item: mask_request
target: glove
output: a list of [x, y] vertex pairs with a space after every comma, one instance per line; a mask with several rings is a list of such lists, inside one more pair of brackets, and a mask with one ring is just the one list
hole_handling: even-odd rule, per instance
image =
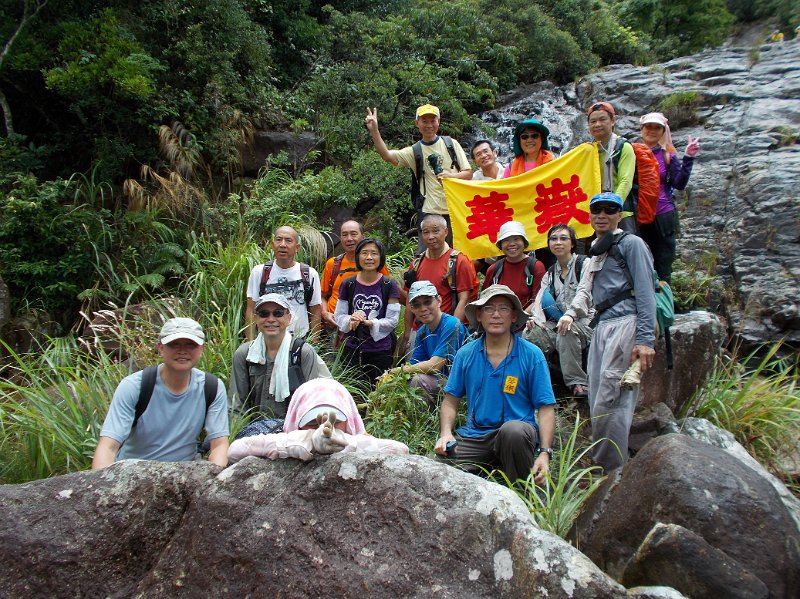
[[334, 413], [330, 412], [317, 415], [318, 428], [314, 430], [311, 439], [313, 449], [314, 453], [326, 455], [341, 451], [349, 445], [348, 441], [344, 433], [335, 427], [336, 417]]

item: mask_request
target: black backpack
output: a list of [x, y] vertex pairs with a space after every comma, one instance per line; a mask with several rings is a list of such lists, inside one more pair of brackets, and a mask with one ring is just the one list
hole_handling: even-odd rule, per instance
[[[131, 430], [135, 428], [142, 414], [146, 411], [153, 393], [156, 381], [158, 366], [148, 366], [143, 371], [140, 389]], [[207, 414], [210, 407], [216, 397], [219, 379], [214, 375], [208, 372], [205, 372], [204, 394]]]
[[[412, 204], [417, 211], [422, 210], [425, 199], [425, 195], [421, 190], [420, 181], [424, 187], [424, 169], [422, 153], [422, 142], [419, 141], [412, 145], [415, 162], [415, 172], [412, 172], [411, 189], [411, 196]], [[440, 136], [444, 142], [450, 156], [452, 164], [456, 166], [459, 170], [462, 170], [456, 154], [453, 139], [448, 136]]]

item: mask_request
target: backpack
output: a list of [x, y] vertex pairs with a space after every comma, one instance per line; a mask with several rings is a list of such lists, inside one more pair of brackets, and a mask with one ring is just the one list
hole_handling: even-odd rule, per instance
[[[549, 289], [554, 301], [556, 297], [555, 285], [556, 269], [558, 262], [556, 262], [549, 268], [550, 276], [550, 282]], [[581, 279], [582, 269], [583, 265], [587, 258], [586, 255], [579, 254], [576, 259], [575, 268], [576, 279], [579, 283]]]
[[[458, 302], [458, 295], [456, 279], [456, 267], [458, 255], [462, 252], [455, 249], [451, 249], [450, 255], [448, 261], [448, 266], [447, 273], [445, 277], [446, 281], [451, 292], [452, 301], [451, 302], [450, 314], [452, 315]], [[425, 252], [423, 251], [415, 257], [411, 264], [410, 270], [416, 274], [421, 263], [425, 256]], [[410, 282], [407, 286], [410, 287]]]
[[[656, 303], [656, 338], [664, 337], [665, 341], [667, 368], [672, 370], [673, 364], [673, 358], [670, 331], [669, 327], [674, 323], [674, 306], [672, 290], [666, 281], [660, 281], [655, 270], [653, 270], [653, 281]], [[600, 315], [606, 310], [626, 299], [635, 296], [632, 277], [625, 260], [618, 248], [619, 241], [626, 236], [628, 232], [623, 232], [615, 238], [607, 253], [615, 259], [625, 274], [630, 287], [614, 296], [600, 303], [595, 306], [596, 313], [590, 326], [594, 327]]]
[[[525, 268], [526, 285], [528, 289], [528, 295], [527, 300], [522, 304], [524, 305], [528, 304], [534, 297], [533, 290], [535, 277], [534, 276], [534, 272], [535, 266], [538, 261], [533, 252], [528, 254], [527, 261]], [[501, 276], [506, 258], [501, 256], [496, 263], [491, 284], [498, 284]]]
[[[425, 200], [425, 195], [421, 192], [420, 181], [424, 186], [424, 177], [422, 174], [424, 171], [422, 152], [422, 142], [418, 140], [412, 147], [415, 163], [415, 170], [412, 174], [410, 193], [413, 207], [420, 212]], [[452, 164], [456, 166], [459, 170], [462, 170], [457, 157], [452, 137], [442, 135], [441, 138], [444, 142], [450, 156]]]
[[[661, 184], [658, 163], [652, 151], [645, 143], [631, 143], [635, 156], [635, 169], [632, 188], [626, 202], [626, 208], [632, 209], [637, 224], [650, 224], [655, 220], [657, 202], [659, 197]], [[621, 154], [622, 147], [629, 142], [622, 137], [616, 143], [612, 157], [613, 167], [617, 169]]]
[[[156, 382], [158, 366], [148, 366], [143, 371], [140, 389], [131, 430], [135, 428], [142, 414], [146, 411], [153, 393]], [[204, 397], [207, 413], [216, 396], [217, 392], [219, 379], [214, 375], [205, 371]]]
[[[341, 282], [339, 293], [339, 299], [348, 302], [348, 314], [352, 314], [354, 309], [352, 301], [357, 277], [353, 275]], [[378, 317], [381, 318], [385, 317], [389, 302], [392, 285], [392, 279], [384, 275], [381, 275], [381, 284], [382, 307]], [[391, 335], [392, 339], [392, 347], [394, 347], [396, 340], [396, 333], [393, 331]], [[350, 331], [347, 335], [355, 335], [355, 331]]]
[[[309, 307], [313, 292], [313, 286], [310, 275], [310, 267], [304, 263], [299, 263], [300, 265], [301, 276], [304, 292], [304, 302], [308, 308]], [[267, 261], [263, 267], [262, 276], [259, 288], [259, 297], [266, 293], [266, 288], [272, 268], [274, 264], [274, 261]]]
[[[306, 380], [302, 370], [301, 350], [306, 340], [305, 336], [300, 336], [293, 339], [292, 344], [290, 348], [288, 376], [289, 381], [290, 399], [298, 387], [303, 384]], [[247, 409], [249, 410], [257, 407], [251, 393], [247, 400]]]
[[354, 272], [358, 272], [357, 268], [353, 267], [341, 270], [341, 267], [345, 254], [339, 254], [334, 259], [330, 281], [324, 296], [327, 301], [331, 297], [337, 277], [341, 274]]

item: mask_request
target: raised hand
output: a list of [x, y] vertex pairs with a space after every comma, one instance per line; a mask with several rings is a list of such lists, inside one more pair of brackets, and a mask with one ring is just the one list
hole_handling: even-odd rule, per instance
[[343, 450], [349, 444], [343, 432], [335, 428], [336, 418], [334, 412], [327, 412], [318, 415], [317, 420], [319, 427], [313, 431], [311, 440], [314, 453], [319, 454], [332, 454]]
[[364, 123], [366, 128], [371, 132], [378, 130], [378, 115], [376, 107], [371, 109], [367, 106], [367, 114]]
[[700, 145], [699, 146], [700, 138], [698, 137], [693, 139], [691, 136], [688, 136], [688, 142], [685, 154], [690, 157], [695, 157], [699, 151]]

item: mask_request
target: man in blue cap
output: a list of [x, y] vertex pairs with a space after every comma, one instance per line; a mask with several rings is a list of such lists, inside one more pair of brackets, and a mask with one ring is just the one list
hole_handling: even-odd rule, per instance
[[592, 441], [599, 441], [592, 453], [594, 461], [608, 471], [622, 466], [628, 460], [628, 435], [639, 392], [638, 386], [621, 390], [619, 382], [626, 370], [638, 359], [643, 373], [652, 366], [654, 358], [656, 311], [652, 255], [642, 239], [619, 228], [623, 201], [619, 195], [604, 191], [590, 199], [590, 222], [597, 235], [588, 254], [593, 257], [588, 263], [589, 275], [583, 279], [570, 306], [557, 324], [559, 332], [566, 334], [576, 319], [585, 317], [594, 303], [594, 333], [588, 356], [589, 403], [592, 420]]

